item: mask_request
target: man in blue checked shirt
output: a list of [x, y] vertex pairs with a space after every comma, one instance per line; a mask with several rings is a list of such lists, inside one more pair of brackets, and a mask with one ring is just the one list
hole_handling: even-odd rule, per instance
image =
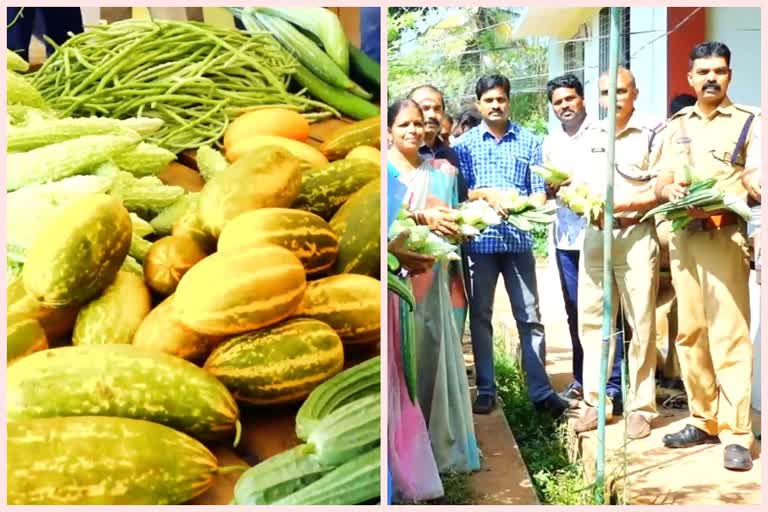
[[[530, 397], [537, 409], [558, 416], [577, 403], [562, 398], [553, 390], [545, 369], [545, 336], [539, 310], [532, 236], [505, 222], [488, 230], [465, 245], [470, 261], [471, 286], [470, 301], [470, 325], [475, 363], [478, 394], [472, 410], [477, 414], [489, 414], [496, 406], [496, 389], [494, 375], [492, 313], [496, 284], [502, 274], [520, 336], [523, 364]], [[465, 133], [454, 145], [469, 191], [469, 199], [485, 199], [502, 215], [507, 216], [500, 206], [500, 196], [506, 190], [515, 189], [522, 195], [528, 195], [536, 205], [543, 205], [546, 200], [544, 180], [530, 170], [531, 165], [541, 164], [541, 142], [532, 132], [511, 122], [509, 116], [510, 83], [504, 76], [483, 76], [476, 84], [477, 106], [483, 119], [481, 124]]]

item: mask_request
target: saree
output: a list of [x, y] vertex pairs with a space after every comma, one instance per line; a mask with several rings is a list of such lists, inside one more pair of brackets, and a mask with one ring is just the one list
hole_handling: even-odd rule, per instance
[[[415, 390], [408, 390], [403, 349], [413, 345], [413, 314], [408, 304], [394, 292], [388, 291], [387, 353], [388, 403], [388, 476], [390, 481], [388, 502], [409, 501], [419, 502], [443, 496], [444, 492], [433, 454], [424, 417], [416, 401], [411, 400], [411, 395], [415, 395]], [[388, 165], [388, 226], [392, 224], [399, 209], [405, 189], [397, 179], [396, 169]]]
[[[436, 263], [431, 271], [410, 278], [415, 298], [415, 348], [418, 402], [427, 422], [429, 435], [437, 466], [441, 473], [465, 473], [480, 469], [480, 456], [474, 429], [468, 380], [461, 345], [467, 313], [467, 298], [460, 261]], [[458, 204], [456, 178], [457, 170], [445, 160], [424, 161], [421, 166], [412, 172], [400, 175], [400, 180], [408, 188], [402, 203], [410, 211], [440, 206], [454, 207]]]

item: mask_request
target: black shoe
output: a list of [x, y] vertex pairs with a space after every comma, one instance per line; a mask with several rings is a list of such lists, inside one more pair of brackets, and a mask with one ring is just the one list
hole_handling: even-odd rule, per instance
[[496, 406], [496, 398], [492, 396], [488, 395], [478, 395], [473, 405], [473, 414], [488, 414], [494, 410]]
[[548, 397], [540, 401], [534, 402], [535, 409], [540, 412], [548, 412], [554, 417], [559, 417], [567, 410], [576, 406], [577, 404], [573, 401], [566, 400], [556, 393], [551, 393]]
[[720, 442], [718, 437], [709, 435], [706, 432], [691, 425], [686, 425], [683, 429], [678, 432], [672, 434], [668, 434], [663, 437], [663, 442], [666, 447], [673, 448], [685, 448], [702, 444], [717, 444]]
[[572, 381], [566, 389], [558, 395], [562, 398], [569, 401], [578, 400], [583, 400], [583, 393], [582, 386], [577, 383], [576, 381]]
[[613, 393], [607, 393], [607, 396], [611, 399], [612, 405], [612, 417], [619, 417], [623, 416], [624, 409], [623, 408], [623, 399], [620, 391]]
[[724, 467], [729, 470], [738, 471], [749, 471], [752, 467], [752, 458], [750, 450], [739, 445], [732, 444], [725, 447], [724, 452]]

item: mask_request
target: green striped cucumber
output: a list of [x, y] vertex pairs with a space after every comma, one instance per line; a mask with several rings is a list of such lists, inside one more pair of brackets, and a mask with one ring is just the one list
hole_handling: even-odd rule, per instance
[[381, 451], [379, 445], [373, 449], [350, 460], [309, 485], [275, 503], [279, 505], [353, 505], [362, 503], [380, 496], [380, 463]]
[[302, 444], [291, 449], [271, 457], [245, 471], [240, 477], [235, 485], [234, 494], [236, 504], [243, 505], [263, 505], [270, 504], [295, 492], [318, 479], [334, 468], [323, 465], [312, 455], [313, 449], [310, 445]]
[[75, 347], [61, 347], [29, 355], [9, 368], [7, 374], [7, 418], [14, 420], [26, 418], [62, 416], [107, 416], [128, 417], [162, 423], [202, 439], [220, 438], [232, 433], [239, 416], [237, 405], [225, 387], [206, 371], [183, 359], [159, 352], [142, 350], [131, 345], [84, 345]]
[[24, 284], [27, 291], [45, 306], [58, 308], [87, 302], [104, 290], [114, 279], [129, 252], [132, 235], [132, 223], [128, 212], [118, 198], [101, 194], [93, 194], [74, 201], [63, 209], [56, 219], [45, 226], [30, 249], [23, 271]]
[[381, 180], [377, 178], [353, 194], [347, 201], [336, 213], [330, 221], [331, 226], [339, 236], [339, 251], [335, 264], [336, 273], [355, 273], [378, 277], [380, 273], [380, 232]]
[[331, 327], [324, 323], [313, 319], [297, 318], [276, 325], [269, 328], [251, 332], [229, 339], [214, 350], [205, 363], [204, 368], [222, 382], [233, 394], [237, 400], [260, 405], [293, 403], [305, 399], [313, 389], [342, 370], [344, 361], [344, 353], [341, 339]]
[[330, 325], [342, 339], [345, 345], [360, 344], [369, 344], [376, 341], [380, 337], [381, 295], [381, 284], [377, 279], [367, 276], [355, 274], [340, 274], [309, 282], [299, 312], [301, 316], [314, 318]]
[[322, 167], [304, 172], [301, 181], [301, 190], [298, 197], [294, 203], [293, 208], [306, 210], [326, 219], [330, 219], [336, 210], [348, 200], [350, 196], [364, 186], [380, 176], [380, 165], [370, 161], [362, 159], [351, 158], [338, 160]]
[[28, 419], [7, 422], [7, 497], [9, 505], [85, 505], [89, 504], [112, 505], [150, 505], [181, 504], [201, 494], [211, 486], [218, 469], [217, 460], [205, 446], [187, 435], [160, 424], [127, 418], [91, 416]]
[[130, 344], [139, 326], [152, 308], [150, 293], [141, 277], [126, 271], [119, 271], [116, 278], [105, 290], [101, 295], [80, 309], [75, 324], [72, 340], [73, 345], [112, 344]]
[[240, 215], [226, 224], [218, 240], [218, 251], [229, 251], [254, 245], [269, 243], [281, 246], [291, 251], [302, 263], [307, 274], [314, 274], [328, 270], [333, 266], [338, 250], [338, 236], [324, 219], [310, 212], [286, 208], [260, 208]]
[[315, 388], [299, 409], [295, 419], [297, 437], [306, 441], [320, 420], [340, 407], [366, 395], [380, 392], [380, 379], [381, 357], [377, 356], [343, 371]]
[[307, 442], [315, 447], [316, 456], [321, 463], [332, 465], [338, 465], [368, 450], [380, 443], [380, 402], [380, 393], [374, 393], [358, 399], [338, 408], [320, 420], [309, 436]]

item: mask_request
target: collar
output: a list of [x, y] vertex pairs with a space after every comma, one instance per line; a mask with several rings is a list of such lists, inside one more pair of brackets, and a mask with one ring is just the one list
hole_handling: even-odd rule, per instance
[[[513, 137], [517, 138], [519, 131], [519, 126], [515, 124], [508, 120], [507, 123], [507, 129], [505, 133], [502, 137], [503, 139], [508, 134], [512, 133]], [[479, 126], [481, 138], [484, 138], [487, 134], [495, 139], [495, 136], [490, 130], [484, 119]]]
[[695, 115], [702, 119], [713, 117], [715, 113], [722, 115], [731, 116], [735, 108], [733, 103], [727, 95], [726, 95], [722, 102], [718, 105], [716, 109], [708, 116], [703, 113], [700, 109], [698, 102], [696, 103], [686, 117], [691, 117]]
[[[632, 113], [626, 126], [616, 134], [619, 136], [631, 130], [641, 131], [648, 128], [648, 124], [644, 120], [642, 115], [638, 113], [636, 108]], [[598, 128], [602, 131], [608, 133], [608, 120], [605, 118], [596, 123]]]
[[592, 118], [586, 115], [579, 128], [575, 134], [571, 136], [567, 134], [561, 124], [561, 129], [560, 134], [565, 137], [569, 139], [574, 139], [578, 137], [591, 128], [592, 124]]
[[447, 146], [447, 145], [438, 134], [435, 139], [435, 144], [431, 147], [425, 143], [420, 149], [420, 151], [427, 151], [433, 153]]

